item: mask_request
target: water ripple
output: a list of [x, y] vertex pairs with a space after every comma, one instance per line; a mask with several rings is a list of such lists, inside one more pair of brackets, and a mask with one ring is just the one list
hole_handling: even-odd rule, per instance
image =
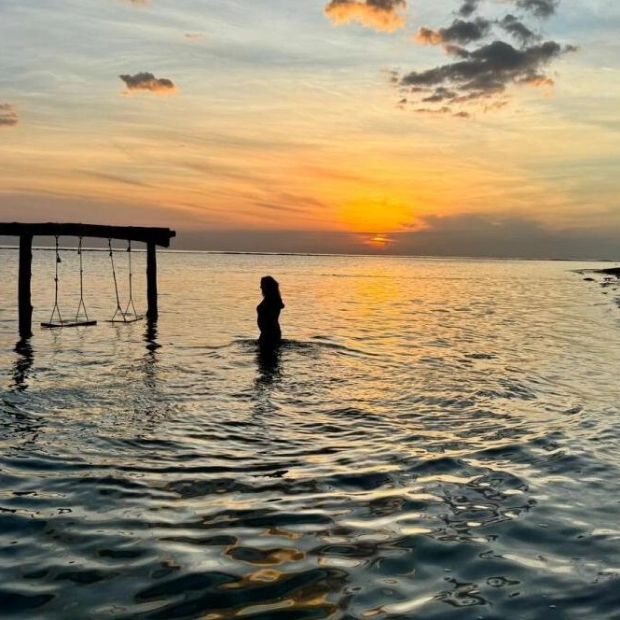
[[[614, 374], [620, 363], [613, 303], [605, 305], [560, 264], [396, 260], [388, 262], [305, 257], [302, 269], [289, 257], [170, 255], [162, 257], [163, 291], [179, 305], [163, 312], [157, 329], [139, 324], [37, 334], [28, 345], [15, 346], [11, 320], [0, 322], [4, 346], [0, 368], [0, 597], [3, 617], [50, 620], [69, 618], [347, 619], [558, 618], [612, 619], [618, 616], [620, 532], [617, 521], [620, 391]], [[250, 304], [244, 291], [255, 290], [258, 276], [278, 270], [288, 288], [284, 346], [273, 356], [263, 356], [252, 339], [255, 299]]]

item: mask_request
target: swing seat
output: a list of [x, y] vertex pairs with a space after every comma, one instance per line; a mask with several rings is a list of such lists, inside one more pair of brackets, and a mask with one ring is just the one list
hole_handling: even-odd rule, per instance
[[134, 314], [134, 313], [129, 312], [127, 313], [116, 313], [120, 315], [120, 318], [116, 318], [116, 314], [112, 319], [110, 319], [106, 322], [115, 323], [130, 323], [139, 321], [143, 319], [143, 315]]
[[61, 320], [63, 321], [45, 322], [41, 322], [41, 327], [50, 329], [68, 327], [89, 326], [93, 326], [97, 325], [97, 320], [86, 320], [82, 321], [70, 320]]

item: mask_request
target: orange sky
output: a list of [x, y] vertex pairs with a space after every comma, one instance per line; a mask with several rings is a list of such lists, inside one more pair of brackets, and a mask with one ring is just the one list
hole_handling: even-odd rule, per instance
[[[104, 1], [87, 16], [78, 5], [55, 8], [40, 0], [27, 4], [8, 2], [0, 28], [8, 53], [0, 58], [3, 92], [0, 102], [0, 220], [57, 220], [169, 226], [180, 231], [220, 230], [311, 231], [359, 235], [361, 251], [376, 237], [375, 249], [392, 250], [391, 238], [469, 218], [518, 219], [555, 232], [620, 228], [616, 172], [620, 157], [616, 104], [620, 90], [618, 58], [613, 52], [620, 11], [609, 3], [596, 2], [571, 15], [548, 0], [549, 15], [534, 14], [509, 1], [502, 7], [481, 4], [468, 16], [468, 2], [381, 3], [359, 0], [305, 3], [295, 10], [264, 1], [208, 8], [199, 3]], [[460, 57], [483, 68], [475, 87], [460, 78]], [[520, 73], [496, 69], [507, 54], [515, 57]], [[527, 42], [514, 40], [514, 23], [532, 32]]]

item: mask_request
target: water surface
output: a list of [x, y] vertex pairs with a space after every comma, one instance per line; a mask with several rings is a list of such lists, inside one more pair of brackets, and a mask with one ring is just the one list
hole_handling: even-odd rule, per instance
[[[395, 258], [230, 255], [160, 252], [160, 318], [157, 325], [108, 323], [116, 304], [107, 252], [85, 252], [85, 299], [88, 313], [100, 323], [92, 328], [41, 330], [53, 306], [54, 253], [34, 252], [35, 335], [16, 347], [16, 251], [0, 250], [5, 276], [0, 284], [0, 616], [14, 618], [391, 619], [620, 618], [620, 382], [620, 311], [614, 303], [615, 287], [602, 288], [572, 271], [588, 264]], [[260, 301], [259, 279], [268, 273], [280, 280], [286, 307], [281, 316], [285, 342], [275, 357], [261, 357], [256, 347], [255, 305]], [[70, 316], [77, 304], [77, 256], [73, 250], [62, 253], [60, 303]], [[145, 308], [144, 253], [134, 252], [136, 307]], [[127, 300], [127, 257], [120, 251], [116, 258], [121, 296]]]

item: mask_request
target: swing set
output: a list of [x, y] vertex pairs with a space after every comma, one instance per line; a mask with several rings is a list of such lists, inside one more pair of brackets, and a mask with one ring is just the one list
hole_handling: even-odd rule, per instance
[[[54, 281], [55, 285], [54, 302], [50, 320], [46, 322], [41, 322], [41, 327], [49, 329], [67, 327], [92, 326], [97, 325], [97, 321], [89, 319], [84, 300], [84, 288], [83, 283], [84, 279], [83, 256], [83, 238], [79, 237], [77, 252], [79, 259], [79, 301], [75, 317], [68, 319], [62, 319], [59, 303], [59, 290], [60, 286], [59, 266], [62, 262], [60, 255], [59, 236], [55, 236], [55, 274]], [[131, 240], [128, 240], [127, 252], [128, 258], [128, 300], [123, 309], [114, 259], [114, 249], [112, 245], [112, 239], [108, 239], [109, 254], [112, 271], [116, 303], [116, 309], [113, 316], [108, 322], [121, 323], [130, 323], [144, 319], [143, 315], [137, 313], [133, 298], [133, 276]]]
[[[68, 223], [0, 223], [0, 236], [19, 236], [18, 306], [19, 310], [19, 333], [22, 340], [32, 337], [32, 317], [33, 309], [31, 301], [32, 249], [33, 237], [38, 235], [55, 237], [55, 253], [54, 304], [50, 320], [40, 324], [46, 328], [89, 326], [96, 325], [97, 321], [89, 319], [84, 300], [84, 289], [83, 238], [107, 238], [116, 299], [116, 310], [110, 322], [130, 323], [144, 318], [136, 312], [133, 296], [133, 269], [131, 259], [131, 242], [146, 243], [147, 320], [157, 321], [158, 310], [156, 246], [169, 247], [171, 238], [176, 236], [176, 232], [167, 228], [124, 227]], [[79, 301], [76, 313], [69, 318], [63, 318], [59, 307], [60, 271], [61, 260], [59, 240], [61, 236], [78, 237], [79, 275]], [[113, 238], [128, 241], [128, 302], [122, 305], [112, 245]]]

